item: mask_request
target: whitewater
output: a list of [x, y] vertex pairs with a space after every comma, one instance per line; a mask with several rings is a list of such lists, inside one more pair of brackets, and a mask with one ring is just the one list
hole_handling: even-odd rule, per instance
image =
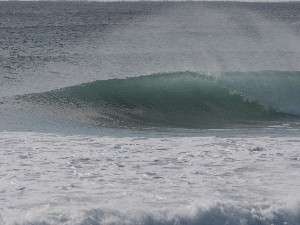
[[300, 3], [294, 2], [278, 3], [202, 2], [21, 2], [0, 2], [0, 225], [300, 225]]

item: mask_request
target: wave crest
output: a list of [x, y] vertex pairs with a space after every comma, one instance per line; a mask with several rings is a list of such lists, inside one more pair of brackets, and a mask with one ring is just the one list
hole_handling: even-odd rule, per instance
[[[287, 108], [285, 101], [282, 107], [282, 99], [289, 98], [289, 93], [300, 93], [300, 86], [295, 86], [295, 82], [300, 85], [300, 74], [290, 74], [280, 75], [276, 73], [265, 72], [260, 74], [254, 73], [225, 73], [220, 76], [209, 76], [202, 74], [190, 72], [176, 72], [174, 73], [167, 73], [123, 79], [101, 80], [39, 94], [29, 95], [29, 100], [51, 104], [75, 105], [79, 108], [98, 112], [92, 116], [92, 120], [99, 124], [111, 125], [112, 121], [119, 126], [160, 126], [183, 127], [213, 127], [257, 124], [262, 122], [275, 121], [288, 118], [293, 118], [297, 113], [291, 105], [298, 103], [293, 101]], [[274, 95], [279, 92], [289, 91], [288, 94], [282, 92], [283, 97], [279, 98], [278, 102], [274, 101]], [[276, 85], [281, 85], [279, 90]], [[289, 81], [293, 77], [293, 82]]]

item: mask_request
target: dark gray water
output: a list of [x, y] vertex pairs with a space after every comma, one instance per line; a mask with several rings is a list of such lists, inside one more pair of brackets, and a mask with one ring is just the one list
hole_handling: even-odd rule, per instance
[[300, 169], [300, 139], [299, 135], [300, 97], [300, 3], [166, 2], [121, 2], [117, 3], [75, 2], [0, 2], [0, 225], [222, 225], [300, 225], [300, 219]]
[[299, 17], [300, 3], [278, 3], [274, 4], [256, 3], [146, 3], [87, 3], [45, 2], [41, 3], [23, 2], [1, 2], [0, 15], [0, 21], [1, 75], [0, 79], [1, 89], [1, 96], [45, 91], [61, 87], [74, 85], [90, 81], [119, 77], [138, 76], [159, 73], [180, 71], [205, 72], [281, 70], [279, 71], [300, 71], [299, 65], [300, 53], [299, 41], [300, 21]]

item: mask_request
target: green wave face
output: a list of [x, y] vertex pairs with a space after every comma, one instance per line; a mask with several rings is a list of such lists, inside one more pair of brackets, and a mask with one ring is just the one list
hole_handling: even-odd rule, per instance
[[[90, 110], [96, 110], [98, 114], [92, 118], [97, 124], [124, 126], [134, 127], [139, 126], [166, 126], [170, 127], [205, 128], [215, 128], [231, 126], [257, 124], [263, 122], [277, 121], [289, 117], [291, 113], [272, 106], [263, 98], [258, 100], [259, 92], [263, 93], [266, 91], [272, 96], [271, 90], [276, 91], [271, 88], [268, 90], [259, 90], [261, 88], [250, 83], [252, 78], [259, 83], [255, 78], [258, 74], [252, 73], [245, 74], [237, 73], [224, 74], [218, 77], [208, 76], [190, 72], [177, 72], [175, 73], [167, 73], [123, 79], [105, 80], [88, 83], [40, 94], [35, 94], [30, 96], [31, 100], [53, 104], [75, 105], [81, 109]], [[281, 79], [279, 75], [269, 74], [271, 80], [275, 80], [274, 76]], [[297, 77], [297, 81], [300, 82], [299, 75], [289, 75]], [[300, 93], [300, 88], [296, 85], [296, 92]], [[267, 74], [262, 78], [266, 79]]]

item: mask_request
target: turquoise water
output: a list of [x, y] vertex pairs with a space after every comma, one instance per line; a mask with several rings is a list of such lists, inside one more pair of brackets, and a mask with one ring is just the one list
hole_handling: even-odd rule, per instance
[[0, 2], [0, 224], [7, 225], [293, 225], [300, 225], [299, 199], [300, 136], [300, 50], [299, 46], [300, 4], [295, 2], [283, 3], [192, 2]]

